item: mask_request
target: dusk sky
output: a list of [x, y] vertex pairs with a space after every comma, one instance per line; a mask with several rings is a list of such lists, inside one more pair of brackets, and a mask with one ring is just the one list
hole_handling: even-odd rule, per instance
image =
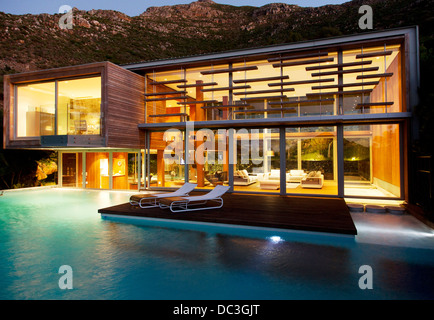
[[[0, 11], [13, 14], [24, 14], [29, 13], [33, 14], [46, 13], [58, 13], [59, 8], [63, 5], [68, 5], [82, 10], [101, 9], [107, 9], [119, 11], [131, 16], [135, 16], [140, 14], [145, 11], [148, 7], [157, 6], [181, 4], [187, 4], [193, 2], [193, 0], [143, 0], [131, 0], [127, 1], [111, 0], [65, 0], [43, 1], [28, 0], [10, 1], [0, 0]], [[235, 1], [231, 0], [216, 0], [215, 2], [222, 4], [227, 4], [237, 6], [243, 6], [247, 5], [260, 7], [267, 4], [276, 2], [283, 3], [294, 4], [305, 7], [309, 7], [322, 6], [328, 4], [339, 4], [350, 1], [348, 0], [295, 0], [289, 1], [275, 0], [239, 0]]]

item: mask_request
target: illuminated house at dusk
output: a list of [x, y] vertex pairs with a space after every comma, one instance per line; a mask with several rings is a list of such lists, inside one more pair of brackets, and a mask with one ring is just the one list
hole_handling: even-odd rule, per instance
[[[408, 162], [409, 147], [417, 127], [413, 115], [419, 83], [418, 27], [411, 27], [273, 46], [137, 63], [120, 66], [104, 62], [10, 75], [5, 76], [4, 147], [11, 149], [47, 149], [57, 151], [59, 160], [58, 185], [62, 187], [126, 190], [178, 188], [186, 182], [196, 182], [199, 189], [209, 189], [219, 184], [229, 185], [232, 192], [299, 194], [314, 196], [391, 198], [407, 200], [409, 187]], [[198, 134], [202, 128], [214, 133], [210, 148], [202, 149]], [[170, 145], [177, 145], [182, 151], [174, 163]], [[163, 134], [170, 128], [174, 134]]]

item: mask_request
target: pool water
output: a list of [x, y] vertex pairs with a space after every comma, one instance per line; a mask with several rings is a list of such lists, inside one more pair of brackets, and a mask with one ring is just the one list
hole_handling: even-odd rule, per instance
[[[0, 199], [0, 299], [84, 299], [215, 300], [335, 299], [434, 299], [434, 238], [432, 230], [409, 216], [389, 219], [389, 226], [382, 226], [385, 216], [364, 214], [353, 216], [360, 235], [354, 237], [309, 233], [197, 225], [169, 222], [112, 221], [101, 218], [97, 209], [127, 202], [129, 194], [119, 192], [54, 189], [6, 192]], [[59, 268], [64, 265], [72, 267], [72, 290], [64, 290], [59, 287]], [[373, 289], [360, 290], [359, 281], [363, 275], [358, 269], [365, 265], [371, 266]]]

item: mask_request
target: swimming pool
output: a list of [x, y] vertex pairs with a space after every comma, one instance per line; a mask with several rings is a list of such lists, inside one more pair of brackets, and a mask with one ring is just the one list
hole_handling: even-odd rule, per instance
[[[343, 299], [434, 299], [434, 232], [409, 216], [388, 218], [387, 225], [382, 225], [386, 216], [361, 214], [353, 216], [360, 235], [355, 238], [342, 236], [297, 232], [282, 232], [228, 227], [149, 222], [145, 223], [124, 223], [101, 219], [98, 209], [126, 202], [130, 194], [118, 192], [54, 189], [6, 192], [0, 199], [0, 299], [86, 299], [215, 300]], [[71, 266], [73, 290], [62, 290], [59, 286], [59, 268], [64, 265]], [[372, 267], [373, 289], [360, 290], [359, 281], [363, 275], [358, 269], [365, 265]]]

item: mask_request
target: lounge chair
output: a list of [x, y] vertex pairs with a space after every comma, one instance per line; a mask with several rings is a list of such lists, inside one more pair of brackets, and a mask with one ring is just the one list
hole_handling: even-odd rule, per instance
[[182, 187], [175, 191], [170, 193], [143, 194], [134, 195], [130, 197], [130, 204], [134, 206], [139, 206], [142, 208], [153, 208], [159, 206], [159, 200], [165, 198], [175, 197], [188, 196], [190, 192], [194, 190], [197, 186], [197, 184], [185, 183]]
[[[161, 199], [159, 203], [160, 208], [165, 209], [169, 208], [173, 213], [180, 212], [195, 211], [202, 210], [217, 209], [223, 207], [223, 200], [221, 197], [228, 191], [230, 187], [228, 186], [217, 185], [213, 190], [204, 195], [199, 196], [179, 197], [174, 197]], [[216, 204], [212, 206], [206, 205], [211, 202]]]

